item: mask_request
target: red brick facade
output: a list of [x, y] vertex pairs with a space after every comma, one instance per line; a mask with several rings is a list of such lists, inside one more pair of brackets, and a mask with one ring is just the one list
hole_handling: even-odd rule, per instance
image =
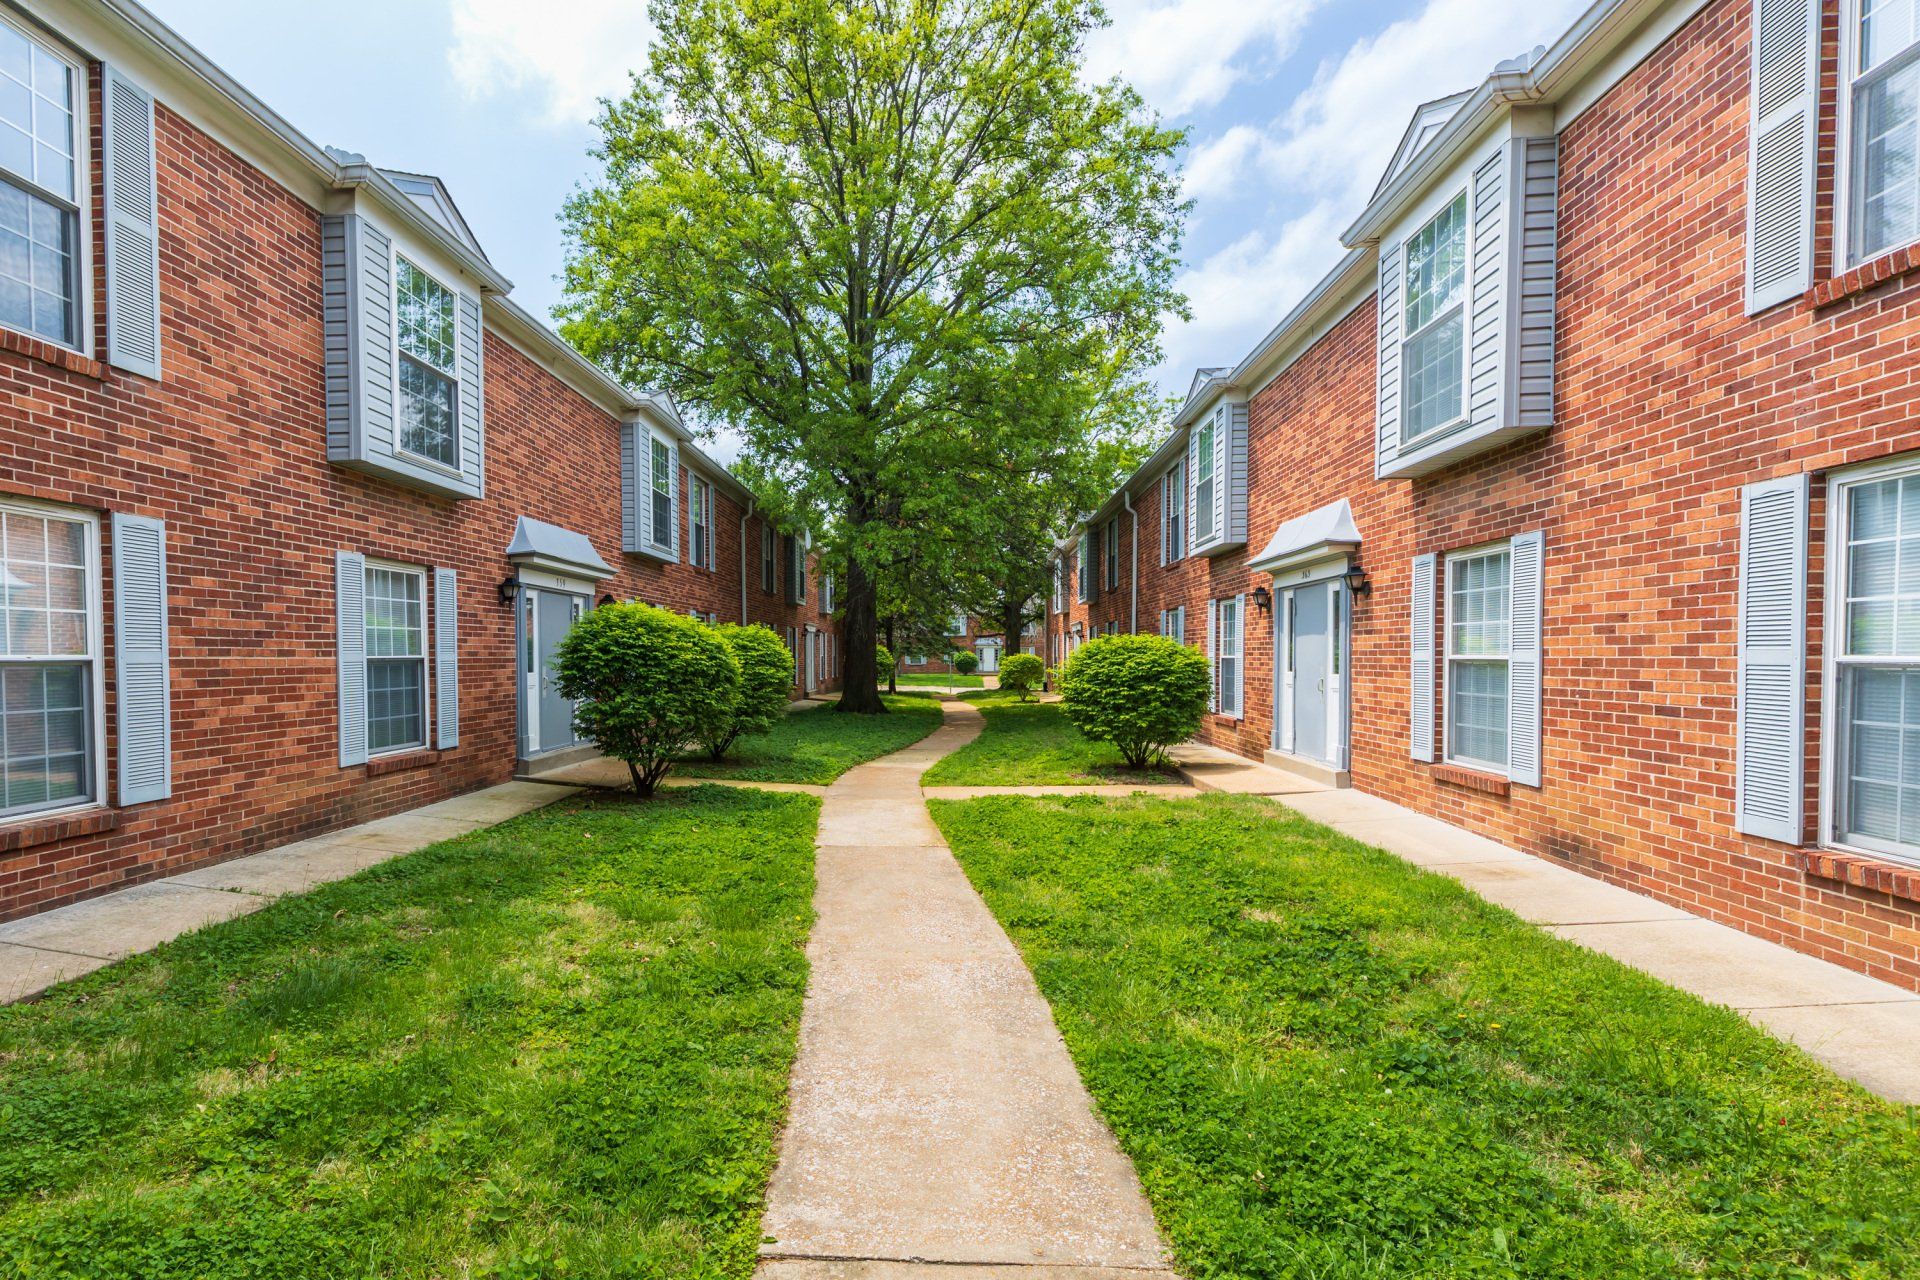
[[[102, 518], [105, 770], [93, 808], [0, 821], [0, 920], [508, 780], [518, 756], [515, 609], [499, 597], [517, 517], [527, 515], [586, 535], [616, 571], [598, 590], [738, 622], [742, 609], [740, 538], [744, 491], [715, 467], [714, 568], [621, 555], [620, 420], [579, 388], [593, 382], [525, 354], [489, 319], [484, 345], [487, 494], [477, 502], [435, 497], [327, 462], [320, 209], [193, 125], [160, 94], [156, 113], [164, 376], [154, 382], [34, 339], [0, 331], [0, 498], [40, 500]], [[340, 768], [334, 570], [340, 550], [458, 572], [459, 744]], [[172, 791], [169, 799], [117, 808], [112, 574], [107, 513], [138, 513], [167, 522]], [[100, 67], [93, 65], [92, 353], [106, 350], [100, 240]], [[811, 571], [806, 607], [767, 602], [758, 590], [758, 558], [749, 558], [747, 608], [751, 620], [831, 631]], [[678, 508], [683, 548], [688, 507], [684, 466]], [[758, 557], [758, 521], [749, 521], [750, 550]]]
[[[1825, 493], [1830, 469], [1920, 451], [1920, 278], [1909, 250], [1837, 275], [1833, 225], [1839, 2], [1827, 3], [1814, 287], [1804, 299], [1747, 316], [1745, 297], [1752, 15], [1750, 0], [1713, 0], [1560, 128], [1554, 418], [1550, 429], [1415, 479], [1375, 479], [1376, 319], [1370, 284], [1341, 300], [1347, 312], [1249, 397], [1249, 549], [1256, 552], [1280, 523], [1343, 498], [1351, 504], [1371, 591], [1352, 602], [1349, 754], [1352, 785], [1580, 870], [1909, 988], [1920, 989], [1920, 908], [1910, 867], [1818, 848], [1822, 766]], [[1536, 530], [1544, 533], [1542, 783], [1536, 788], [1411, 758], [1409, 744], [1411, 562]], [[1806, 806], [1798, 845], [1741, 835], [1735, 825], [1737, 639], [1742, 485], [1803, 472], [1813, 476], [1807, 593]], [[1209, 740], [1256, 758], [1273, 744], [1273, 616], [1253, 607], [1252, 591], [1272, 579], [1248, 568], [1245, 551], [1161, 566], [1158, 476], [1142, 472], [1131, 489], [1141, 528], [1138, 630], [1158, 631], [1161, 608], [1185, 605], [1187, 640], [1205, 645], [1208, 599], [1247, 592], [1245, 718], [1208, 723]], [[1130, 623], [1125, 539], [1121, 589], [1049, 616], [1050, 645], [1072, 629]]]

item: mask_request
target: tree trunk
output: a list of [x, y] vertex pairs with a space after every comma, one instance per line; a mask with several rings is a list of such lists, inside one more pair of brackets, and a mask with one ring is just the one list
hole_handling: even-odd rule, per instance
[[1024, 601], [1011, 598], [1003, 598], [1001, 622], [1004, 640], [1003, 653], [1009, 655], [1020, 653], [1024, 618]]
[[857, 714], [884, 714], [887, 710], [879, 694], [875, 652], [878, 638], [875, 585], [857, 556], [849, 556], [842, 622], [843, 664], [843, 689], [838, 705], [838, 712]]

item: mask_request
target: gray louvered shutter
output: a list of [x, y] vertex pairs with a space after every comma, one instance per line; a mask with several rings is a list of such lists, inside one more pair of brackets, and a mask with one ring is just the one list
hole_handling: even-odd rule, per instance
[[1805, 676], [1808, 476], [1803, 474], [1745, 486], [1742, 491], [1741, 553], [1739, 603], [1737, 754], [1735, 785], [1737, 829], [1745, 833], [1794, 844], [1801, 840], [1804, 796], [1804, 688]]
[[1197, 427], [1189, 427], [1185, 459], [1186, 465], [1184, 504], [1186, 522], [1183, 539], [1190, 555], [1196, 546], [1197, 522], [1197, 480], [1198, 432]]
[[1750, 314], [1800, 295], [1810, 286], [1817, 134], [1819, 0], [1754, 0], [1748, 203], [1747, 309]]
[[1378, 251], [1377, 318], [1377, 375], [1376, 470], [1390, 463], [1397, 457], [1400, 433], [1400, 334], [1402, 314], [1400, 245], [1381, 244]]
[[111, 519], [113, 583], [118, 803], [124, 806], [165, 799], [171, 795], [169, 639], [165, 523], [156, 519], [115, 513]]
[[1543, 563], [1544, 535], [1537, 531], [1515, 536], [1510, 545], [1509, 776], [1511, 782], [1538, 787], [1542, 780], [1542, 627], [1544, 567]]
[[1227, 541], [1231, 537], [1227, 522], [1228, 510], [1228, 489], [1232, 481], [1228, 470], [1229, 444], [1233, 415], [1224, 405], [1215, 411], [1214, 448], [1214, 528], [1217, 541]]
[[669, 446], [669, 464], [668, 468], [670, 533], [667, 545], [677, 559], [680, 555], [679, 533], [681, 526], [681, 502], [682, 480], [678, 447], [676, 442]]
[[1412, 760], [1428, 762], [1434, 760], [1435, 622], [1437, 559], [1433, 553], [1415, 557], [1412, 565], [1411, 586], [1410, 739]]
[[1246, 642], [1246, 596], [1240, 595], [1235, 598], [1234, 614], [1237, 633], [1235, 640], [1236, 657], [1235, 664], [1234, 717], [1246, 719], [1246, 710], [1244, 701], [1245, 677], [1247, 663]]
[[460, 458], [462, 471], [483, 487], [484, 473], [484, 344], [481, 306], [476, 298], [460, 295], [458, 307], [459, 341], [458, 345]]
[[338, 674], [339, 754], [341, 768], [364, 764], [368, 760], [366, 698], [365, 587], [365, 557], [359, 553], [339, 552], [336, 558], [336, 639]]
[[622, 540], [622, 551], [633, 553], [643, 550], [644, 525], [639, 508], [640, 495], [645, 489], [638, 481], [637, 465], [638, 451], [637, 442], [642, 437], [637, 423], [622, 423], [620, 429], [620, 469]]
[[108, 66], [103, 75], [106, 111], [102, 165], [105, 207], [105, 287], [108, 361], [113, 366], [154, 379], [161, 377], [161, 337], [157, 175], [154, 99]]
[[1208, 653], [1210, 670], [1209, 711], [1217, 713], [1220, 707], [1218, 670], [1219, 666], [1219, 602], [1215, 600], [1208, 600]]
[[442, 750], [454, 748], [459, 744], [458, 618], [457, 574], [454, 569], [434, 569], [435, 698], [436, 704], [437, 747]]

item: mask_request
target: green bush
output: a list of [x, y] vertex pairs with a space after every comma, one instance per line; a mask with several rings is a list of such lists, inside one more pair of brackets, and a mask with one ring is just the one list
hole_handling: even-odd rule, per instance
[[956, 671], [963, 675], [971, 675], [977, 670], [979, 663], [978, 657], [973, 652], [962, 650], [956, 652], [951, 663]]
[[793, 655], [776, 632], [762, 624], [742, 625], [729, 623], [713, 628], [727, 646], [739, 669], [740, 681], [732, 715], [709, 726], [700, 739], [712, 760], [721, 760], [741, 735], [765, 734], [776, 726], [785, 714], [793, 681]]
[[576, 727], [606, 755], [627, 763], [636, 793], [650, 797], [676, 757], [707, 739], [735, 715], [742, 671], [726, 643], [715, 630], [694, 619], [641, 603], [601, 605], [577, 621], [559, 646], [555, 664], [559, 693], [575, 702]]
[[1006, 656], [1000, 664], [999, 683], [1001, 688], [1018, 692], [1022, 701], [1028, 701], [1033, 690], [1039, 688], [1045, 677], [1044, 663], [1041, 658], [1033, 654], [1019, 653]]
[[1075, 652], [1063, 670], [1060, 686], [1066, 716], [1086, 737], [1115, 745], [1130, 767], [1140, 768], [1164, 759], [1166, 747], [1190, 738], [1198, 730], [1209, 701], [1210, 663], [1198, 650], [1161, 636], [1117, 635], [1090, 640]]
[[894, 670], [897, 664], [897, 659], [885, 645], [876, 645], [876, 672], [880, 680], [884, 682], [889, 674]]

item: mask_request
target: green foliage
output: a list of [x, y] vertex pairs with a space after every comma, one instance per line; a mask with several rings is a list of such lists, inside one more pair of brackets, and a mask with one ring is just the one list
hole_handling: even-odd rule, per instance
[[766, 734], [780, 724], [786, 714], [793, 681], [793, 658], [790, 650], [773, 630], [763, 625], [723, 624], [715, 629], [732, 654], [741, 676], [731, 715], [708, 726], [700, 739], [712, 761], [722, 760], [740, 736]]
[[637, 794], [650, 797], [678, 755], [724, 731], [735, 715], [742, 672], [727, 645], [713, 629], [694, 619], [644, 604], [605, 604], [584, 614], [560, 643], [555, 661], [559, 693], [576, 701], [575, 726], [606, 755], [627, 762]]
[[1045, 668], [1042, 660], [1038, 655], [1022, 653], [1009, 655], [1001, 660], [999, 675], [999, 688], [1017, 693], [1022, 701], [1028, 700], [1033, 691], [1041, 687], [1045, 677]]
[[817, 800], [708, 786], [665, 794], [653, 803], [573, 801], [397, 859], [57, 987], [37, 1002], [0, 1008], [0, 1276], [106, 1279], [303, 1277], [751, 1277], [804, 994]]
[[1023, 951], [1091, 1093], [1136, 1167], [1185, 1277], [1255, 1277], [1811, 1278], [1881, 1280], [1914, 1275], [1920, 1227], [1920, 1140], [1915, 1113], [1877, 1101], [1741, 1018], [1518, 920], [1457, 885], [1251, 797], [1189, 800], [993, 799], [932, 807], [973, 882]]
[[684, 0], [652, 6], [658, 33], [629, 94], [600, 117], [602, 175], [568, 202], [567, 337], [629, 384], [656, 387], [741, 435], [748, 464], [792, 491], [799, 509], [820, 515], [830, 560], [845, 567], [846, 706], [877, 710], [867, 647], [915, 583], [947, 579], [996, 534], [1002, 496], [1100, 449], [1105, 438], [1139, 424], [1164, 316], [1186, 310], [1174, 284], [1184, 206], [1176, 167], [1181, 138], [1119, 80], [1086, 74], [1086, 45], [1107, 20], [1097, 0], [929, 0], [906, 9], [890, 0]]
[[984, 678], [978, 675], [941, 674], [933, 673], [909, 672], [898, 675], [897, 682], [901, 687], [925, 687], [943, 689], [984, 689]]
[[1192, 737], [1198, 731], [1210, 697], [1210, 664], [1200, 650], [1158, 635], [1115, 635], [1092, 639], [1075, 651], [1063, 670], [1060, 689], [1067, 718], [1089, 738], [1114, 744], [1130, 767], [1143, 768], [1164, 758], [1166, 748]]
[[957, 650], [953, 656], [951, 664], [960, 675], [971, 675], [976, 671], [979, 665], [979, 659], [975, 653], [965, 650]]
[[765, 782], [828, 784], [854, 766], [912, 745], [938, 727], [942, 718], [938, 703], [924, 696], [888, 696], [884, 702], [891, 714], [880, 716], [840, 716], [831, 704], [785, 713], [767, 734], [741, 741], [732, 758], [721, 762], [695, 758], [676, 766], [683, 775]]
[[1033, 785], [1078, 785], [1137, 782], [1177, 784], [1179, 779], [1163, 771], [1131, 770], [1113, 746], [1086, 738], [1066, 720], [1061, 704], [1018, 700], [1019, 695], [1004, 689], [966, 697], [984, 713], [983, 732], [971, 742], [938, 761], [922, 779], [928, 785], [1016, 786]]
[[880, 676], [884, 677], [897, 668], [898, 661], [894, 654], [883, 644], [876, 644], [875, 649], [875, 659], [876, 669]]

